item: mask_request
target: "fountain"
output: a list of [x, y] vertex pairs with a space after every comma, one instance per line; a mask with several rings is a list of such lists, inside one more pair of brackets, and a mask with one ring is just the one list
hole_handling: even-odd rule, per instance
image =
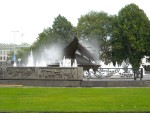
[[14, 62], [13, 66], [16, 67], [17, 65], [15, 61]]
[[35, 64], [34, 61], [34, 59], [32, 49], [28, 57], [28, 62], [26, 66], [27, 67], [46, 67], [47, 66], [45, 61], [44, 60], [43, 55], [40, 61], [37, 60]]
[[75, 59], [72, 67], [77, 67], [77, 60]]
[[[60, 53], [62, 54], [59, 56], [63, 56], [63, 58], [61, 57], [57, 60], [56, 60], [57, 62], [50, 64], [47, 65], [45, 62], [46, 62], [44, 58], [44, 56], [41, 57], [43, 58], [40, 58], [40, 61], [36, 59], [36, 64], [34, 60], [32, 51], [31, 51], [29, 56], [28, 57], [28, 62], [26, 66], [29, 67], [40, 67], [55, 68], [53, 67], [62, 68], [68, 68], [72, 67], [70, 68], [82, 67], [84, 71], [88, 70], [89, 74], [92, 76], [94, 76], [95, 71], [101, 66], [98, 64], [96, 64], [96, 61], [94, 57], [86, 48], [81, 45], [76, 37], [75, 37], [73, 41], [68, 44], [62, 51], [57, 54], [61, 54]], [[40, 54], [44, 55], [46, 53], [42, 53]], [[48, 58], [51, 60], [52, 57]], [[48, 52], [48, 50], [45, 51]]]
[[58, 50], [56, 54], [56, 47], [51, 53], [49, 50], [43, 50], [41, 51], [39, 56], [34, 54], [33, 55], [32, 49], [28, 57], [28, 62], [26, 66], [19, 66], [17, 68], [15, 63], [14, 67], [0, 67], [0, 76], [1, 80], [5, 80], [8, 85], [8, 83], [13, 84], [17, 84], [30, 85], [35, 86], [33, 85], [40, 86], [49, 86], [54, 87], [52, 86], [63, 87], [71, 87], [92, 86], [93, 88], [92, 84], [95, 84], [96, 86], [101, 82], [92, 83], [92, 81], [85, 81], [94, 78], [116, 78], [113, 76], [116, 76], [122, 78], [133, 78], [133, 74], [132, 69], [123, 69], [117, 66], [117, 68], [115, 67], [112, 68], [112, 64], [108, 65], [108, 66], [100, 64], [97, 63], [93, 54], [92, 54], [84, 47], [79, 43], [77, 38], [73, 38], [75, 39], [60, 51], [59, 52]]
[[100, 65], [96, 64], [95, 61], [96, 60], [94, 56], [84, 47], [79, 43], [78, 38], [75, 37], [72, 42], [71, 42], [59, 53], [62, 53], [61, 57], [62, 56], [64, 56], [60, 58], [58, 63], [57, 61], [55, 64], [48, 64], [49, 67], [53, 67], [53, 66], [57, 67], [61, 66], [59, 67], [78, 67], [76, 66], [81, 67], [83, 67], [83, 70], [87, 70], [88, 69], [93, 68], [94, 70], [98, 68]]
[[65, 55], [62, 61], [60, 61], [59, 66], [60, 67], [77, 67], [77, 60], [75, 59], [72, 66], [71, 61], [71, 59], [69, 59], [65, 58]]
[[30, 67], [34, 66], [34, 62], [32, 50], [31, 49], [30, 55], [28, 57], [28, 62], [26, 66], [29, 67]]
[[[43, 55], [40, 61], [37, 60], [35, 64], [34, 63], [34, 59], [32, 51], [32, 49], [28, 57], [28, 62], [26, 66], [27, 67], [47, 67], [47, 65], [45, 61]], [[72, 66], [71, 61], [71, 59], [65, 58], [65, 55], [62, 61], [60, 61], [59, 66], [60, 67], [77, 67], [77, 60], [75, 59]]]
[[[99, 64], [97, 64], [95, 59], [91, 53], [84, 47], [80, 44], [77, 38], [73, 38], [75, 39], [67, 45], [62, 51], [59, 51], [55, 56], [51, 57], [43, 52], [41, 57], [35, 61], [34, 56], [31, 49], [30, 55], [28, 57], [28, 62], [26, 66], [27, 67], [38, 67], [55, 68], [53, 67], [62, 68], [70, 68], [83, 67], [84, 74], [84, 77], [89, 78], [103, 78], [101, 77], [107, 78], [118, 77], [133, 77], [134, 73], [130, 64], [128, 58], [127, 60], [123, 62], [121, 66], [117, 65], [115, 66], [114, 67], [112, 63], [110, 63], [107, 65], [104, 64], [104, 62], [99, 62]], [[47, 65], [48, 60], [52, 61], [52, 59], [56, 57], [57, 54], [61, 57], [57, 58], [56, 62], [50, 64], [50, 63]], [[53, 53], [56, 49], [55, 47], [53, 51], [49, 53]], [[45, 72], [43, 73], [47, 73], [47, 74], [49, 73]], [[48, 49], [47, 52], [48, 54]], [[15, 64], [14, 66], [16, 66]], [[45, 57], [46, 56], [48, 57]]]
[[[35, 57], [31, 49], [31, 51], [28, 57], [28, 61], [25, 66], [11, 67], [5, 67], [8, 69], [3, 69], [8, 72], [2, 72], [6, 74], [4, 76], [7, 80], [7, 78], [23, 79], [44, 79], [67, 80], [82, 80], [83, 74], [83, 67], [79, 66], [80, 61], [86, 61], [90, 62], [88, 60], [82, 56], [78, 54], [76, 54], [76, 50], [79, 49], [81, 49], [78, 51], [82, 52], [84, 49], [86, 52], [86, 49], [81, 47], [81, 45], [79, 44], [77, 39], [75, 38], [72, 43], [71, 43], [62, 50], [64, 52], [59, 52], [63, 54], [61, 55], [59, 54], [59, 57], [55, 56], [54, 57], [51, 51], [49, 54], [53, 56], [50, 56], [47, 54], [48, 50], [44, 50], [41, 52], [40, 53], [41, 55]], [[53, 61], [53, 59], [55, 59], [55, 63], [49, 64], [47, 65], [48, 60], [49, 61]], [[87, 59], [88, 57], [92, 58], [90, 54], [87, 51], [85, 55], [85, 57], [87, 53]], [[71, 46], [73, 45], [71, 44], [75, 45], [75, 48]], [[54, 48], [54, 49], [56, 52], [56, 48]], [[63, 59], [61, 56], [64, 56]], [[58, 54], [58, 53], [56, 54], [57, 56]], [[89, 63], [93, 64], [92, 63], [92, 62]]]

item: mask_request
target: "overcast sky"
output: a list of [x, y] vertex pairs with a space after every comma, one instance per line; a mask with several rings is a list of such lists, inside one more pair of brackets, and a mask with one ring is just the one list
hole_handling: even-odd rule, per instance
[[[19, 44], [23, 42], [30, 44], [31, 44], [35, 41], [38, 36], [38, 34], [42, 32], [44, 28], [51, 27], [55, 18], [60, 14], [61, 15], [67, 18], [68, 22], [69, 21], [75, 26], [77, 25], [78, 19], [82, 15], [86, 14], [90, 11], [102, 11], [107, 12], [107, 13], [112, 15], [117, 14], [119, 10], [128, 4], [133, 3], [137, 4], [141, 9], [143, 9], [146, 14], [149, 18], [150, 20], [150, 10], [149, 6], [150, 4], [150, 0], [0, 0], [0, 43], [5, 43], [9, 44], [10, 43], [15, 43]], [[19, 31], [17, 32], [16, 32], [15, 41], [14, 40], [14, 33], [13, 31]]]

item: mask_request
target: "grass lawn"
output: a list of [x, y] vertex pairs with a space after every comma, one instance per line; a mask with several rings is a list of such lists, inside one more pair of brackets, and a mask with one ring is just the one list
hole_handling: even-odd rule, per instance
[[129, 111], [133, 111], [137, 112], [142, 111], [150, 111], [150, 88], [51, 88], [29, 87], [0, 87], [0, 112], [25, 112], [30, 111], [34, 112], [38, 111], [40, 112], [44, 111], [55, 112], [103, 112], [108, 111], [106, 112]]

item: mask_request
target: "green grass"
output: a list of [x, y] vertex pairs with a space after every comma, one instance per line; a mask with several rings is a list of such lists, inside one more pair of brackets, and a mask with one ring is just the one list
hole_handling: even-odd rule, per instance
[[44, 88], [34, 87], [30, 88], [22, 87], [1, 87], [0, 90], [0, 111], [7, 112], [25, 112], [30, 111], [34, 112], [38, 111], [40, 112], [44, 111], [55, 112], [103, 112], [108, 111], [106, 112], [124, 111], [122, 112], [131, 111], [150, 111], [150, 88]]

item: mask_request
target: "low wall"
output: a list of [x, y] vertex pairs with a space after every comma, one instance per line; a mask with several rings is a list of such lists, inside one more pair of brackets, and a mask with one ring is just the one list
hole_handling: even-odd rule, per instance
[[136, 81], [132, 80], [134, 81], [85, 81], [81, 82], [81, 86], [84, 87], [147, 87], [147, 83], [146, 85], [145, 81], [138, 81], [140, 80]]
[[7, 86], [32, 86], [49, 87], [149, 87], [145, 82], [147, 81], [141, 80], [143, 81], [137, 80], [139, 81], [90, 81], [74, 80], [58, 80], [42, 79], [0, 79], [0, 86], [6, 85]]
[[80, 87], [80, 80], [58, 80], [42, 79], [8, 79], [10, 80], [6, 79], [1, 79], [0, 81], [0, 85], [6, 85], [11, 86], [11, 85], [15, 86], [13, 85], [18, 86], [16, 85], [21, 86], [19, 85], [24, 86], [34, 86], [49, 87]]
[[82, 80], [83, 76], [83, 68], [81, 67], [60, 67], [62, 68], [56, 67], [0, 67], [0, 79], [50, 79], [54, 80], [52, 79], [59, 80]]

